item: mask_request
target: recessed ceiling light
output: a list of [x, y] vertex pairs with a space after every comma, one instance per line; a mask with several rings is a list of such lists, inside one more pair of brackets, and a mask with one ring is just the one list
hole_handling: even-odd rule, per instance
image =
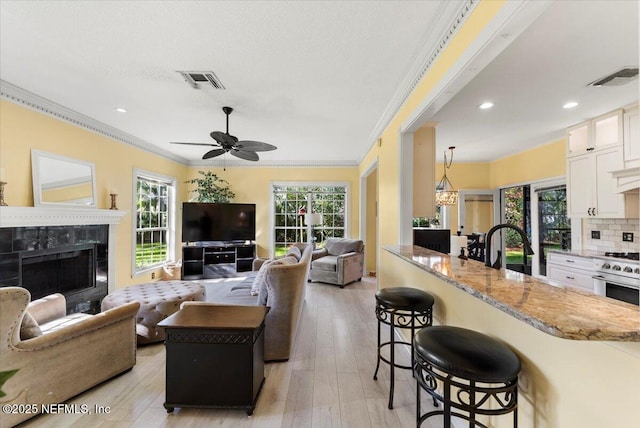
[[117, 108], [116, 107], [116, 111], [120, 113], [125, 113], [128, 111], [124, 108], [119, 108], [121, 107]]
[[573, 102], [568, 102], [563, 105], [562, 107], [565, 109], [570, 109], [575, 107], [579, 105], [579, 103], [575, 102], [571, 101]]
[[483, 102], [479, 107], [480, 109], [484, 109], [483, 110], [492, 108], [495, 105], [491, 102]]

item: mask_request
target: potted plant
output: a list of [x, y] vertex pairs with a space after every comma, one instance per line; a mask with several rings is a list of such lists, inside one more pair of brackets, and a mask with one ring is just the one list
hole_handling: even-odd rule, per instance
[[219, 177], [214, 173], [210, 171], [198, 171], [201, 177], [186, 181], [187, 184], [196, 184], [196, 189], [190, 191], [197, 194], [189, 202], [201, 202], [224, 203], [230, 202], [235, 197], [235, 193], [230, 188], [230, 184], [225, 180]]

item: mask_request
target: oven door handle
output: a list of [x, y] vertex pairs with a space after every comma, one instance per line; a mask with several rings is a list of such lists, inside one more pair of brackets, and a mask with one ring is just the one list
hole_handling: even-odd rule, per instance
[[602, 280], [606, 280], [606, 278], [600, 275], [595, 275], [591, 277], [593, 278], [591, 279]]

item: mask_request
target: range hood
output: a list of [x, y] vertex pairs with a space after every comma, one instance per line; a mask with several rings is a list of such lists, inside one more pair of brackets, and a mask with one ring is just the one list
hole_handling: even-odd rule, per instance
[[611, 171], [611, 173], [615, 181], [615, 191], [618, 193], [640, 193], [640, 167], [629, 167], [624, 169], [619, 170]]

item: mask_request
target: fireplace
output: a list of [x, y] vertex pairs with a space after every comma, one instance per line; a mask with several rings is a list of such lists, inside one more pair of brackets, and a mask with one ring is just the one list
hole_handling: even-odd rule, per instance
[[100, 302], [108, 292], [108, 257], [109, 225], [79, 225], [77, 226], [57, 226], [0, 228], [0, 266], [0, 283], [4, 286], [9, 285], [20, 286], [29, 290], [33, 300], [54, 293], [62, 293], [66, 297], [68, 313], [84, 312], [94, 314], [100, 312]]

